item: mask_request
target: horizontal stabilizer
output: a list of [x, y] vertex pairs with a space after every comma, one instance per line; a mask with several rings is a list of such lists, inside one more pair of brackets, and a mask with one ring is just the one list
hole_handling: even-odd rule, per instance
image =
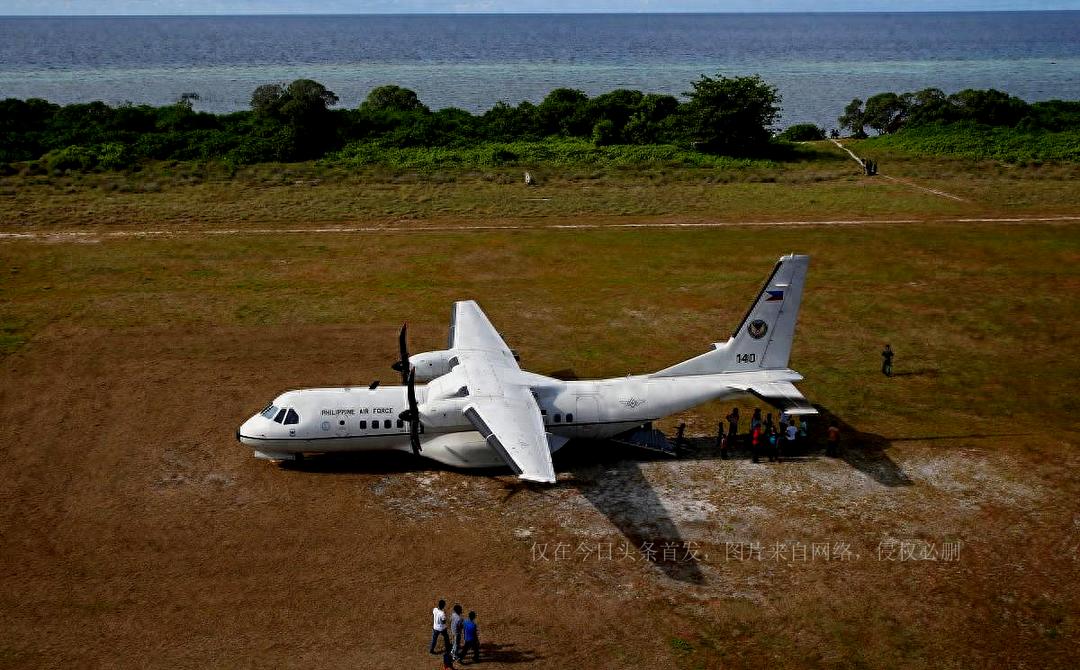
[[755, 384], [747, 388], [748, 391], [765, 402], [790, 415], [813, 415], [819, 413], [791, 382], [780, 381]]

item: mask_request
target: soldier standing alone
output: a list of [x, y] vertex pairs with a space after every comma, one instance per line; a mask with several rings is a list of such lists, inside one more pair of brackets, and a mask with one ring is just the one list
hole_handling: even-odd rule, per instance
[[894, 356], [894, 353], [891, 348], [890, 344], [885, 344], [884, 348], [881, 354], [882, 358], [882, 372], [885, 376], [890, 377], [892, 376], [892, 360]]

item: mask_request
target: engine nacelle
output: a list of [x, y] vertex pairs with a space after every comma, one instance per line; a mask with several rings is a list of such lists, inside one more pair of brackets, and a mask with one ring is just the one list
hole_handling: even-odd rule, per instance
[[444, 350], [417, 354], [409, 357], [410, 364], [415, 370], [415, 379], [419, 382], [426, 382], [447, 374], [457, 362], [452, 352]]

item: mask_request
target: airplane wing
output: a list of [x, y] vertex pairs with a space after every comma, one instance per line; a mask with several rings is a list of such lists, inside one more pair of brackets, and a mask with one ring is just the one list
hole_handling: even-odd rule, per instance
[[528, 387], [518, 386], [508, 390], [500, 397], [490, 396], [476, 399], [464, 408], [464, 415], [492, 447], [521, 479], [543, 483], [554, 483], [556, 479], [551, 458], [551, 449], [538, 407]]
[[749, 392], [790, 415], [811, 415], [819, 413], [792, 383], [785, 381], [775, 381], [753, 384], [746, 388]]
[[471, 301], [459, 301], [454, 304], [449, 336], [449, 349], [481, 351], [493, 354], [490, 364], [519, 369], [512, 352], [476, 302]]
[[564, 440], [547, 434], [540, 411], [532, 392], [511, 351], [475, 301], [459, 301], [454, 304], [449, 346], [459, 361], [457, 369], [465, 378], [470, 400], [462, 412], [466, 418], [521, 479], [544, 483], [554, 483], [556, 479], [550, 453], [561, 446]]

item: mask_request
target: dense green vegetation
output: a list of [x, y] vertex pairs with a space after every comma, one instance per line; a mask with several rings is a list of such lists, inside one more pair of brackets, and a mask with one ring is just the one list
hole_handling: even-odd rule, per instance
[[[357, 109], [333, 109], [339, 97], [317, 82], [307, 79], [261, 86], [252, 93], [251, 110], [220, 115], [196, 112], [194, 94], [186, 94], [174, 104], [162, 107], [126, 105], [111, 107], [101, 102], [60, 106], [40, 99], [0, 101], [0, 164], [31, 160], [50, 170], [121, 169], [145, 160], [220, 160], [235, 164], [301, 161], [326, 157], [363, 164], [408, 154], [433, 164], [477, 161], [481, 164], [505, 164], [543, 153], [546, 159], [574, 156], [603, 163], [649, 159], [711, 165], [710, 155], [759, 156], [770, 151], [772, 127], [778, 118], [780, 98], [775, 88], [757, 77], [700, 77], [682, 101], [674, 96], [620, 89], [591, 98], [579, 90], [558, 87], [537, 104], [522, 102], [515, 106], [500, 102], [480, 115], [454, 108], [431, 111], [412, 91], [393, 85], [375, 87]], [[504, 146], [523, 142], [535, 145], [530, 149]], [[620, 150], [590, 151], [585, 148], [624, 147]], [[552, 145], [542, 151], [536, 143]], [[418, 149], [432, 150], [426, 157]]]
[[[175, 104], [158, 107], [143, 105], [111, 106], [98, 102], [62, 106], [39, 99], [0, 101], [0, 171], [13, 172], [12, 163], [26, 162], [30, 171], [56, 172], [129, 169], [147, 161], [219, 161], [231, 166], [321, 160], [344, 166], [378, 165], [411, 169], [535, 165], [741, 167], [756, 159], [786, 159], [796, 155], [788, 143], [825, 139], [825, 130], [813, 124], [795, 124], [774, 137], [781, 101], [777, 89], [758, 77], [700, 77], [682, 97], [621, 89], [593, 97], [575, 89], [555, 88], [537, 105], [525, 100], [514, 107], [502, 101], [479, 115], [455, 107], [431, 111], [411, 90], [390, 84], [374, 88], [356, 109], [336, 109], [338, 95], [310, 79], [260, 86], [251, 95], [250, 110], [218, 115], [195, 111], [198, 95], [185, 93]], [[1080, 100], [1030, 103], [996, 90], [967, 90], [949, 95], [935, 88], [911, 93], [880, 93], [865, 100], [855, 99], [846, 108], [838, 123], [856, 138], [866, 138], [868, 128], [878, 134], [867, 150], [893, 149], [918, 154], [1012, 161], [1079, 160]]]
[[886, 148], [926, 155], [941, 155], [974, 159], [993, 159], [1014, 162], [1038, 160], [1080, 160], [1080, 101], [1051, 101], [1031, 103], [997, 90], [965, 90], [949, 95], [938, 89], [930, 88], [919, 91], [900, 94], [889, 92], [873, 95], [865, 101], [854, 99], [838, 119], [840, 126], [857, 138], [867, 138], [867, 127], [876, 132], [878, 136], [863, 145], [865, 151]]

